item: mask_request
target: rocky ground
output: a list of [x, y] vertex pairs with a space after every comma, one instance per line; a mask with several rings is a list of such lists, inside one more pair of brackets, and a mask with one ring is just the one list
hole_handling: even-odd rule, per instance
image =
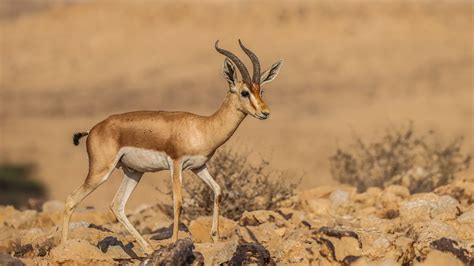
[[173, 244], [169, 241], [171, 219], [163, 214], [157, 206], [139, 208], [128, 216], [131, 221], [155, 246], [156, 251], [147, 257], [138, 245], [108, 211], [85, 208], [77, 211], [71, 224], [70, 241], [59, 245], [60, 229], [59, 225], [63, 206], [61, 202], [51, 201], [44, 203], [40, 211], [32, 210], [20, 211], [8, 206], [0, 207], [0, 265], [95, 264], [136, 264], [153, 265], [172, 261], [207, 265], [222, 264], [238, 265], [244, 263], [268, 264], [339, 265], [474, 265], [474, 180], [463, 179], [439, 188], [432, 193], [410, 194], [406, 188], [399, 186], [391, 186], [385, 189], [371, 188], [363, 193], [357, 193], [353, 187], [321, 187], [303, 191], [286, 207], [273, 211], [264, 210], [245, 212], [239, 221], [221, 218], [221, 243], [212, 243], [209, 235], [211, 218], [204, 216], [182, 224], [179, 243]]

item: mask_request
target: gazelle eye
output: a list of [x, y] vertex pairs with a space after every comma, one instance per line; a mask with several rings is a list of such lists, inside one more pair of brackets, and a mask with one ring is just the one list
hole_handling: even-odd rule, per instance
[[242, 91], [241, 94], [242, 97], [249, 97], [250, 95], [248, 91]]

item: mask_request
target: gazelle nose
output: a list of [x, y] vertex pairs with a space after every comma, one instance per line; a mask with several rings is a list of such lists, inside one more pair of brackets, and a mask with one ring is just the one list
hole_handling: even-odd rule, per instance
[[262, 111], [262, 115], [265, 115], [263, 116], [267, 117], [271, 114], [270, 113], [269, 111]]

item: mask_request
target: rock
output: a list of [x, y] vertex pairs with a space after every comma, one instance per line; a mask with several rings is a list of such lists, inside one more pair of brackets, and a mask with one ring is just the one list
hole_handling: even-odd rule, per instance
[[433, 193], [425, 193], [414, 196], [409, 200], [403, 202], [400, 206], [400, 216], [403, 223], [409, 224], [414, 222], [427, 221], [432, 219], [447, 220], [451, 220], [456, 219], [459, 212], [459, 203], [453, 198], [449, 196], [442, 196], [440, 197]]
[[470, 211], [464, 213], [457, 218], [458, 222], [463, 223], [470, 224], [474, 226], [474, 210], [470, 210]]
[[287, 230], [286, 228], [279, 228], [274, 230], [278, 236], [283, 237], [285, 234]]
[[331, 193], [338, 188], [331, 186], [319, 186], [314, 188], [300, 192], [300, 197], [299, 195], [300, 200], [311, 200], [319, 198], [328, 198]]
[[[314, 214], [327, 214], [331, 207], [331, 203], [338, 205], [355, 194], [356, 190], [354, 187], [348, 186], [321, 186], [300, 192], [299, 197], [301, 204], [303, 209]], [[331, 193], [334, 193], [331, 200]]]
[[165, 247], [163, 247], [155, 251], [144, 261], [143, 261], [142, 265], [189, 265], [194, 261], [195, 257], [193, 252], [194, 246], [192, 241], [189, 237], [184, 239], [181, 239]]
[[349, 202], [350, 197], [349, 192], [338, 189], [334, 191], [329, 195], [329, 200], [330, 200], [332, 205], [335, 206], [339, 206], [341, 205]]
[[304, 210], [310, 214], [310, 216], [322, 216], [331, 214], [333, 212], [332, 210], [331, 201], [327, 199], [315, 198], [313, 199], [306, 199], [301, 202], [303, 210]]
[[304, 242], [299, 239], [289, 239], [282, 242], [280, 248], [280, 252], [278, 252], [274, 249], [271, 250], [274, 255], [279, 261], [290, 264], [303, 264], [310, 265], [310, 259], [312, 259], [312, 255], [307, 250], [312, 250], [311, 252], [318, 250], [315, 248], [311, 249], [310, 245]]
[[[126, 243], [125, 245], [123, 241], [118, 240], [117, 237], [109, 236], [99, 241], [96, 245], [102, 252], [107, 254], [110, 257], [114, 259], [136, 259], [144, 254], [137, 254], [134, 249], [134, 244], [131, 242]], [[141, 250], [141, 247], [136, 248]]]
[[50, 259], [51, 263], [56, 264], [76, 264], [89, 265], [93, 264], [114, 265], [115, 263], [113, 259], [103, 253], [96, 247], [92, 245], [86, 241], [81, 239], [73, 239], [59, 245], [51, 250], [50, 255]]
[[6, 210], [6, 215], [2, 217], [0, 217], [0, 221], [3, 220], [3, 224], [9, 227], [11, 227], [15, 229], [24, 229], [30, 227], [31, 227], [35, 224], [35, 220], [37, 213], [36, 211], [32, 210], [19, 211], [10, 206], [7, 206], [5, 212]]
[[[217, 243], [211, 243], [210, 232], [212, 217], [201, 217], [189, 222], [185, 220], [180, 225], [179, 242], [188, 241], [183, 239], [190, 238], [194, 242], [195, 252], [187, 252], [197, 258], [192, 263], [221, 264], [244, 263], [319, 265], [397, 265], [418, 262], [427, 264], [435, 262], [473, 264], [470, 260], [474, 251], [474, 206], [457, 201], [458, 197], [466, 201], [465, 194], [449, 194], [423, 193], [410, 195], [405, 187], [391, 186], [384, 189], [370, 188], [365, 193], [356, 193], [350, 187], [330, 186], [299, 193], [301, 198], [298, 209], [288, 207], [271, 210], [247, 211], [238, 222], [221, 217], [220, 222], [221, 240]], [[84, 264], [113, 264], [122, 263], [139, 264], [146, 255], [131, 234], [106, 210], [77, 210], [70, 227], [70, 241], [59, 245], [62, 215], [62, 202], [45, 202], [42, 211], [20, 211], [10, 207], [0, 207], [0, 252], [15, 254], [29, 265]], [[143, 207], [127, 217], [160, 253], [155, 253], [155, 259], [174, 250], [171, 237], [172, 221], [156, 206]], [[154, 257], [148, 256], [148, 263]]]
[[276, 263], [272, 259], [268, 251], [261, 244], [257, 243], [240, 243], [237, 248], [232, 257], [228, 265], [246, 265], [250, 264], [265, 265], [273, 265]]
[[454, 198], [458, 201], [465, 206], [473, 205], [474, 201], [474, 178], [469, 179], [471, 180], [465, 179], [456, 180], [447, 185], [436, 188], [434, 192], [439, 195], [448, 195]]
[[443, 221], [456, 219], [459, 213], [459, 202], [451, 196], [445, 195], [443, 196], [442, 196], [437, 200], [437, 204], [435, 204], [431, 211], [431, 215], [434, 219], [438, 219], [443, 220]]
[[381, 188], [375, 187], [370, 187], [363, 193], [356, 194], [353, 196], [353, 200], [358, 203], [360, 203], [365, 207], [371, 206], [375, 206], [382, 192]]
[[455, 266], [463, 266], [464, 264], [452, 254], [448, 253], [441, 252], [441, 251], [434, 250], [429, 253], [424, 261], [419, 263], [415, 262], [414, 265], [419, 266], [444, 265]]
[[403, 186], [397, 185], [391, 185], [387, 187], [384, 190], [385, 193], [391, 193], [396, 196], [403, 199], [407, 198], [410, 196], [410, 192], [408, 188]]
[[226, 241], [223, 241], [215, 243], [196, 243], [195, 245], [196, 249], [195, 250], [203, 255], [204, 259], [204, 265], [219, 265], [226, 262], [230, 261], [238, 246], [238, 237], [234, 237]]
[[[474, 258], [472, 255], [473, 248], [472, 243], [467, 247], [462, 247], [459, 242], [448, 238], [443, 237], [439, 239], [431, 242], [430, 246], [432, 249], [453, 255], [458, 259], [465, 264], [470, 265], [474, 265]], [[467, 250], [470, 249], [470, 251]]]
[[383, 266], [398, 266], [401, 264], [397, 262], [398, 261], [392, 258], [386, 258], [388, 259], [383, 259], [372, 264], [372, 265]]
[[[356, 260], [352, 263], [349, 264], [352, 266], [400, 266], [400, 263], [399, 263], [395, 260], [391, 258], [389, 258], [378, 260], [371, 260], [370, 258], [363, 256], [362, 257], [354, 258]], [[345, 265], [349, 265], [347, 262]]]
[[13, 257], [8, 254], [0, 252], [0, 265], [13, 266], [21, 266], [25, 265], [21, 260]]
[[247, 225], [254, 226], [269, 222], [270, 223], [274, 223], [280, 226], [287, 224], [287, 222], [285, 218], [280, 214], [276, 212], [272, 211], [264, 210], [258, 210], [256, 211], [249, 212], [245, 211], [242, 215], [242, 216], [240, 220], [240, 224], [247, 226]]
[[321, 228], [320, 231], [321, 234], [320, 239], [322, 243], [326, 245], [328, 249], [336, 261], [342, 262], [346, 257], [350, 256], [357, 257], [362, 254], [361, 244], [359, 238], [357, 234], [351, 231], [347, 231], [339, 230], [328, 228]]
[[[197, 243], [212, 242], [210, 234], [212, 225], [212, 216], [202, 216], [190, 222], [189, 230], [192, 236], [193, 241]], [[221, 239], [228, 239], [235, 235], [235, 231], [236, 229], [237, 223], [227, 218], [221, 216], [219, 219], [219, 230]]]
[[17, 231], [12, 228], [4, 226], [0, 228], [0, 253], [4, 252], [5, 253], [11, 253], [18, 244], [20, 244], [21, 240], [20, 236], [18, 235]]
[[[114, 237], [118, 238], [118, 235], [117, 235], [113, 233], [99, 230], [93, 228], [89, 228], [88, 226], [86, 227], [79, 227], [71, 229], [70, 228], [69, 235], [69, 239], [78, 239], [86, 241], [94, 245], [95, 245], [100, 241], [107, 237], [113, 236]], [[128, 237], [128, 232], [127, 235]]]

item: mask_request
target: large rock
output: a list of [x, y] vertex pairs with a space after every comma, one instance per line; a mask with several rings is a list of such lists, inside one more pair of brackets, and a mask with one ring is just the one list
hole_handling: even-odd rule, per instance
[[204, 258], [204, 265], [219, 265], [226, 262], [230, 261], [233, 255], [237, 249], [239, 242], [237, 237], [233, 237], [233, 238], [215, 243], [195, 243], [195, 251], [201, 253]]
[[433, 193], [422, 193], [424, 194], [419, 194], [400, 204], [400, 216], [403, 223], [410, 224], [414, 222], [428, 221], [432, 219], [443, 220], [455, 220], [459, 213], [459, 202], [455, 199], [449, 196], [439, 196]]
[[[213, 242], [210, 235], [212, 224], [212, 216], [202, 216], [190, 222], [189, 230], [192, 236], [193, 241], [198, 243]], [[227, 218], [221, 216], [219, 219], [219, 231], [221, 239], [225, 240], [230, 238], [235, 235], [235, 231], [236, 229], [237, 223]]]
[[17, 229], [23, 229], [31, 227], [35, 225], [36, 220], [37, 212], [33, 210], [20, 211], [11, 206], [4, 207], [0, 207], [0, 224]]
[[415, 261], [414, 265], [417, 266], [423, 266], [442, 265], [457, 266], [461, 266], [466, 265], [462, 262], [452, 254], [434, 250], [429, 253], [423, 262], [417, 262]]
[[75, 240], [70, 240], [52, 249], [50, 253], [50, 260], [52, 264], [73, 265], [113, 265], [115, 264], [114, 260], [100, 251], [97, 247], [92, 245], [88, 242], [84, 240], [78, 239], [73, 239]]
[[355, 194], [356, 190], [354, 187], [346, 186], [321, 186], [308, 190], [303, 191], [299, 194], [299, 198], [301, 202], [301, 207], [306, 211], [313, 215], [326, 215], [331, 213], [332, 208], [337, 207], [344, 204], [348, 202], [351, 197]]
[[0, 265], [13, 266], [20, 266], [25, 265], [21, 260], [13, 257], [8, 254], [0, 252]]
[[439, 195], [448, 195], [454, 198], [459, 201], [462, 205], [467, 206], [471, 206], [474, 202], [474, 176], [469, 179], [459, 179], [452, 182], [444, 186], [439, 187], [435, 189], [435, 193]]

